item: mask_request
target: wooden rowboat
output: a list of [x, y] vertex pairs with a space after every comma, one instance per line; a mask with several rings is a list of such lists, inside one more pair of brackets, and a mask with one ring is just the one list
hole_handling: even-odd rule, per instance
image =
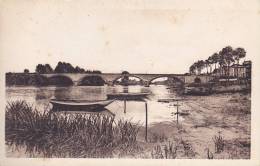
[[156, 101], [164, 103], [168, 103], [172, 102], [186, 100], [182, 98], [167, 98], [163, 99], [159, 99]]
[[51, 99], [50, 102], [53, 106], [52, 110], [73, 111], [96, 111], [104, 109], [104, 107], [105, 107], [113, 102], [115, 100], [97, 100], [93, 101], [87, 100], [63, 100]]
[[140, 100], [145, 98], [151, 93], [114, 93], [110, 94], [107, 94], [107, 98], [110, 99], [125, 100]]

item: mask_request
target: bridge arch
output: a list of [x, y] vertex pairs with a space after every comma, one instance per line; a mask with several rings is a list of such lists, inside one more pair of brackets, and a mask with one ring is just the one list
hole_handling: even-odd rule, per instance
[[107, 84], [107, 82], [102, 76], [98, 75], [88, 75], [86, 76], [85, 76], [79, 80], [77, 85], [80, 86], [102, 86], [106, 84]]
[[72, 86], [74, 84], [71, 78], [67, 76], [61, 75], [53, 75], [55, 76], [48, 77], [48, 85], [63, 86]]
[[119, 80], [121, 78], [126, 77], [124, 76], [137, 78], [141, 81], [142, 85], [145, 81], [143, 78], [135, 75], [129, 74], [124, 74], [126, 75], [123, 74], [117, 77], [112, 81], [112, 85], [114, 85], [118, 79]]
[[159, 78], [172, 78], [177, 81], [180, 82], [181, 85], [184, 85], [185, 84], [184, 81], [179, 78], [175, 76], [173, 76], [161, 75], [154, 77], [149, 80], [147, 84], [148, 86], [153, 83], [151, 82]]

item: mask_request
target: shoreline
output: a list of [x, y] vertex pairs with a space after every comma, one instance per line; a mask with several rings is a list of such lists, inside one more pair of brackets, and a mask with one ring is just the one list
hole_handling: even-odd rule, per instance
[[[180, 123], [179, 129], [175, 123], [162, 123], [156, 126], [156, 125], [150, 128], [151, 132], [161, 131], [156, 133], [159, 135], [166, 135], [169, 139], [158, 144], [165, 145], [167, 141], [182, 140], [190, 144], [192, 150], [196, 155], [191, 158], [198, 158], [203, 159], [207, 158], [207, 148], [211, 152], [216, 159], [250, 159], [251, 124], [251, 113], [250, 109], [251, 99], [250, 94], [238, 93], [230, 94], [216, 94], [213, 96], [200, 96], [200, 97], [188, 96], [186, 100], [190, 100], [183, 109], [188, 109], [192, 110], [191, 114], [185, 117], [184, 121]], [[218, 136], [219, 134], [223, 137], [226, 147], [222, 153], [215, 153], [213, 138], [214, 136]], [[176, 158], [190, 158], [182, 154]], [[214, 103], [210, 100], [214, 98]]]
[[[150, 158], [154, 148], [160, 146], [163, 153], [163, 147], [168, 146], [171, 142], [177, 149], [175, 158], [197, 158], [204, 159], [208, 157], [207, 155], [208, 151], [217, 159], [250, 159], [250, 145], [251, 135], [250, 131], [251, 117], [251, 109], [250, 111], [251, 98], [250, 94], [244, 94], [240, 92], [235, 93], [226, 93], [216, 94], [209, 96], [185, 96], [186, 99], [184, 104], [180, 108], [180, 110], [188, 110], [191, 115], [184, 116], [184, 120], [177, 126], [176, 122], [166, 122], [154, 123], [148, 127], [148, 142], [145, 142], [144, 135], [144, 127], [141, 127], [137, 135], [137, 144], [143, 150], [133, 155], [122, 156], [125, 158]], [[225, 142], [225, 147], [223, 152], [219, 153], [215, 152], [213, 137], [220, 135], [222, 136]], [[7, 155], [12, 157], [12, 153], [8, 147], [9, 150]]]

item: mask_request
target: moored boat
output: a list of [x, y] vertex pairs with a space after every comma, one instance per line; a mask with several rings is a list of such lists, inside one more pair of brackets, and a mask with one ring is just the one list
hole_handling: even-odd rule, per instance
[[163, 99], [159, 99], [156, 101], [164, 103], [168, 103], [172, 102], [186, 100], [183, 98], [167, 98]]
[[110, 94], [107, 94], [107, 98], [110, 99], [125, 100], [140, 100], [145, 98], [151, 93], [114, 93]]
[[213, 92], [212, 89], [212, 83], [206, 83], [208, 84], [204, 83], [205, 84], [197, 83], [193, 83], [189, 85], [184, 88], [184, 94], [195, 95], [208, 95], [212, 93]]
[[88, 100], [63, 100], [51, 99], [50, 102], [53, 106], [52, 110], [58, 110], [67, 111], [65, 110], [72, 111], [98, 111], [104, 109], [104, 107], [105, 107], [113, 102], [115, 100], [96, 100], [92, 101]]

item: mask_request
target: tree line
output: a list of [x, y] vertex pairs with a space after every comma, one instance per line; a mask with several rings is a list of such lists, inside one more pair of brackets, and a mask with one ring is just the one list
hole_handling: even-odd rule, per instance
[[[229, 77], [230, 73], [230, 66], [233, 66], [231, 65], [236, 64], [236, 67], [235, 74], [238, 75], [238, 65], [240, 64], [240, 60], [246, 56], [246, 52], [245, 49], [240, 47], [236, 48], [235, 49], [230, 46], [223, 47], [220, 51], [215, 53], [210, 56], [205, 60], [199, 60], [192, 64], [189, 69], [190, 74], [201, 74], [202, 69], [206, 69], [206, 73], [208, 74], [214, 72], [216, 72], [218, 68], [222, 77], [224, 75]], [[214, 69], [212, 72], [212, 68], [214, 67]]]
[[[36, 67], [35, 72], [40, 74], [57, 73], [93, 73], [98, 74], [102, 73], [101, 71], [97, 70], [85, 70], [85, 69], [78, 66], [75, 67], [69, 63], [63, 62], [58, 62], [58, 63], [54, 69], [48, 64], [38, 64]], [[24, 73], [29, 73], [29, 71], [28, 69], [24, 69]]]

